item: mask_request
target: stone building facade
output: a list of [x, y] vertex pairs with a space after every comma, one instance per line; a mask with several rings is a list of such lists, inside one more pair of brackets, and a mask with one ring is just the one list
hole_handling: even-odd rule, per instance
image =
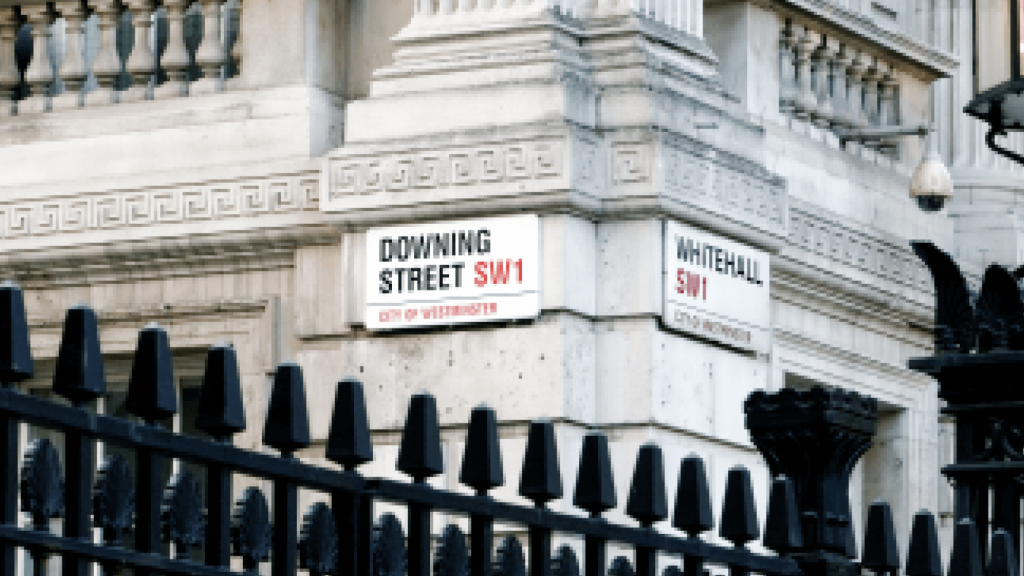
[[[38, 375], [27, 388], [45, 394], [59, 340], [64, 308], [84, 300], [99, 312], [111, 394], [100, 409], [121, 411], [137, 329], [157, 321], [170, 332], [184, 411], [171, 425], [187, 433], [207, 347], [228, 339], [239, 353], [249, 423], [261, 423], [273, 367], [291, 357], [304, 367], [314, 445], [302, 457], [321, 459], [335, 381], [349, 375], [364, 381], [378, 457], [368, 474], [390, 474], [409, 396], [424, 388], [439, 399], [448, 471], [435, 481], [455, 489], [469, 409], [485, 402], [499, 411], [507, 485], [495, 495], [514, 499], [528, 420], [543, 417], [557, 422], [564, 477], [574, 477], [578, 447], [589, 428], [610, 435], [621, 502], [638, 445], [654, 440], [664, 448], [670, 479], [690, 452], [706, 458], [715, 500], [720, 501], [728, 468], [741, 463], [752, 469], [759, 502], [767, 502], [768, 473], [743, 428], [743, 399], [753, 390], [822, 385], [849, 388], [880, 400], [879, 439], [855, 471], [853, 522], [859, 527], [866, 504], [879, 497], [893, 502], [898, 534], [907, 535], [912, 513], [929, 507], [948, 523], [952, 503], [937, 470], [950, 453], [933, 381], [906, 369], [907, 358], [930, 354], [933, 293], [929, 275], [909, 249], [910, 239], [929, 239], [959, 258], [970, 275], [991, 261], [1012, 265], [1024, 259], [1019, 215], [1020, 171], [984, 149], [982, 127], [959, 112], [972, 87], [970, 5], [960, 0], [203, 0], [0, 1], [0, 275], [25, 287]], [[524, 316], [392, 329], [372, 329], [369, 234], [379, 228], [483, 221], [535, 215], [537, 310]], [[682, 326], [664, 314], [673, 286], [669, 231], [679, 228], [765, 256], [765, 300], [751, 305], [765, 319], [763, 345], [747, 346]], [[940, 214], [921, 213], [906, 192], [926, 142], [913, 137], [844, 142], [844, 130], [894, 125], [927, 125], [957, 185], [957, 198]], [[260, 448], [261, 429], [253, 425], [235, 441]]]

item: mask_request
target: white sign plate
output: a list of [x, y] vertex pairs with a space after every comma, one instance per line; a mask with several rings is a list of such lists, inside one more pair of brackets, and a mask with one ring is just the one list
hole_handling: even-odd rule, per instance
[[770, 342], [770, 257], [765, 252], [677, 222], [666, 221], [664, 233], [664, 294], [663, 321], [671, 328], [720, 342], [734, 347], [767, 354]]
[[439, 222], [367, 230], [366, 255], [367, 262], [365, 323], [368, 329], [381, 330], [530, 318], [539, 315], [540, 258], [539, 245], [539, 219], [535, 214], [485, 219]]

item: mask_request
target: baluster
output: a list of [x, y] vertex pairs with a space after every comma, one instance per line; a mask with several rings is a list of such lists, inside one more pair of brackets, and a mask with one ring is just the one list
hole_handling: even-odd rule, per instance
[[195, 56], [196, 63], [201, 67], [204, 76], [192, 84], [190, 88], [190, 94], [208, 94], [221, 91], [223, 87], [221, 72], [225, 58], [225, 47], [219, 33], [219, 25], [223, 0], [200, 0], [202, 6], [203, 22], [203, 36]]
[[896, 542], [890, 506], [884, 502], [874, 502], [869, 508], [867, 519], [864, 530], [864, 545], [862, 565], [871, 570], [875, 574], [895, 574], [899, 567], [899, 553]]
[[31, 95], [19, 104], [19, 113], [38, 113], [50, 111], [50, 96], [48, 92], [54, 78], [49, 56], [48, 45], [51, 34], [51, 25], [54, 20], [54, 15], [46, 4], [27, 4], [22, 7], [22, 13], [30, 23], [33, 42], [32, 58], [25, 72], [25, 80], [31, 88]]
[[833, 63], [833, 92], [832, 96], [833, 118], [834, 125], [844, 128], [851, 126], [849, 94], [849, 81], [848, 72], [853, 62], [854, 54], [847, 45], [842, 45]]
[[[174, 382], [172, 357], [167, 333], [158, 325], [152, 322], [139, 332], [138, 340], [127, 392], [126, 409], [132, 414], [141, 418], [151, 427], [160, 427], [160, 421], [173, 416], [177, 411], [177, 400]], [[136, 509], [135, 546], [138, 551], [146, 553], [158, 553], [161, 549], [160, 513], [164, 484], [161, 475], [162, 457], [155, 451], [145, 446], [136, 446], [136, 457], [137, 502]], [[150, 571], [137, 569], [134, 574], [144, 576]]]
[[134, 34], [134, 41], [131, 53], [125, 64], [126, 70], [130, 75], [132, 80], [132, 85], [122, 96], [122, 102], [151, 99], [150, 90], [150, 81], [156, 69], [156, 60], [150, 45], [150, 31], [152, 24], [152, 18], [155, 8], [153, 0], [123, 0], [131, 11]]
[[879, 121], [882, 126], [898, 125], [899, 121], [898, 111], [896, 107], [896, 91], [898, 84], [895, 78], [894, 71], [891, 65], [885, 64], [883, 74], [880, 80], [880, 117]]
[[[896, 99], [896, 92], [898, 84], [895, 79], [893, 70], [891, 65], [886, 65], [885, 72], [880, 81], [880, 110], [879, 114], [880, 118], [879, 123], [883, 126], [891, 126], [899, 124], [899, 118]], [[884, 142], [880, 150], [884, 153], [891, 154], [895, 153], [898, 148], [898, 142], [892, 138]]]
[[834, 115], [831, 93], [832, 86], [831, 82], [832, 78], [831, 67], [839, 48], [837, 43], [832, 39], [824, 38], [813, 56], [813, 71], [814, 89], [817, 101], [816, 107], [813, 113], [814, 124], [820, 128], [827, 129], [832, 122]]
[[[12, 384], [32, 378], [34, 371], [27, 321], [22, 290], [9, 281], [0, 283], [0, 327], [5, 333], [0, 340], [3, 344], [0, 354], [0, 385], [7, 394], [17, 394], [17, 389]], [[16, 525], [18, 518], [18, 469], [20, 444], [19, 433], [20, 425], [16, 418], [4, 411], [0, 411], [0, 449], [2, 453], [0, 476], [0, 522], [9, 525]], [[16, 547], [0, 544], [0, 574], [15, 574]]]
[[163, 4], [166, 10], [167, 18], [167, 42], [163, 53], [160, 57], [160, 64], [166, 73], [168, 78], [164, 83], [154, 88], [153, 93], [154, 98], [186, 96], [189, 88], [186, 79], [186, 74], [189, 63], [188, 55], [184, 40], [184, 21], [188, 0], [164, 0]]
[[863, 78], [863, 88], [864, 116], [866, 123], [872, 126], [877, 126], [879, 123], [879, 108], [878, 85], [883, 73], [880, 64], [877, 60], [873, 60], [865, 72]]
[[[504, 483], [497, 429], [497, 419], [494, 410], [484, 405], [472, 409], [460, 477], [461, 483], [475, 490], [479, 498], [486, 498], [489, 490]], [[486, 514], [472, 514], [470, 520], [471, 529], [470, 538], [470, 576], [491, 576], [493, 569], [491, 558], [491, 551], [493, 547], [493, 517]]]
[[82, 105], [82, 96], [81, 92], [88, 75], [83, 51], [84, 47], [84, 25], [85, 11], [83, 3], [79, 0], [74, 0], [65, 2], [56, 2], [56, 11], [65, 19], [66, 50], [59, 69], [59, 73], [62, 80], [64, 89], [63, 93], [52, 98], [51, 105], [53, 110], [75, 109]]
[[863, 83], [864, 77], [869, 65], [869, 61], [868, 57], [860, 53], [856, 53], [853, 57], [852, 63], [848, 69], [848, 77], [849, 83], [848, 100], [849, 122], [851, 126], [856, 128], [865, 127], [867, 123], [864, 112], [863, 97]]
[[[428, 394], [417, 394], [412, 397], [407, 415], [398, 458], [397, 468], [412, 477], [415, 483], [423, 484], [425, 480], [442, 472], [443, 466], [438, 419], [435, 399]], [[409, 523], [409, 531], [408, 572], [410, 576], [426, 576], [430, 574], [429, 558], [431, 531], [430, 507], [411, 503], [408, 507]]]
[[[80, 304], [72, 307], [67, 311], [54, 374], [53, 392], [71, 401], [75, 407], [86, 413], [84, 406], [107, 392], [95, 312], [88, 305]], [[91, 525], [89, 516], [94, 464], [93, 452], [94, 448], [93, 439], [85, 433], [79, 432], [72, 434], [65, 434], [64, 441], [65, 482], [66, 486], [64, 536], [72, 538], [91, 538]], [[62, 575], [67, 576], [88, 576], [91, 572], [88, 563], [73, 554], [64, 554], [62, 558]]]
[[[229, 445], [231, 436], [246, 429], [245, 415], [243, 407], [237, 358], [234, 349], [227, 342], [211, 347], [207, 354], [204, 376], [195, 424], [196, 428], [205, 432], [218, 441]], [[230, 563], [231, 482], [231, 470], [215, 461], [207, 465], [207, 516], [205, 561], [207, 565], [227, 567]]]
[[121, 62], [116, 47], [116, 36], [117, 22], [120, 10], [117, 0], [88, 0], [90, 6], [98, 16], [99, 44], [93, 64], [93, 72], [99, 88], [83, 95], [83, 106], [105, 105], [118, 102], [118, 94], [114, 87], [121, 70]]
[[[909, 576], [943, 576], [936, 527], [934, 518], [930, 512], [922, 511], [916, 514], [914, 518], [911, 533], [905, 574]], [[894, 569], [891, 574], [895, 576], [896, 572]], [[993, 548], [993, 558], [996, 553]]]
[[[538, 509], [545, 509], [548, 502], [559, 498], [563, 495], [553, 423], [549, 421], [533, 421], [530, 426], [520, 482], [519, 494], [532, 501]], [[529, 525], [530, 567], [530, 576], [550, 576], [551, 572], [550, 560], [551, 556], [551, 529], [541, 524]]]
[[[359, 476], [354, 470], [358, 466], [373, 459], [373, 453], [362, 383], [348, 379], [338, 383], [335, 401], [325, 454], [328, 459], [343, 466], [347, 475]], [[368, 550], [372, 525], [372, 515], [366, 504], [373, 505], [370, 496], [357, 492], [337, 491], [332, 494], [332, 507], [338, 523], [338, 573], [364, 576], [368, 573], [361, 566], [370, 556], [362, 550]]]
[[971, 520], [959, 520], [955, 527], [952, 550], [950, 558], [948, 574], [959, 576], [984, 576], [982, 557], [979, 537], [975, 525]]
[[[724, 502], [720, 531], [721, 536], [732, 543], [738, 548], [742, 548], [749, 542], [756, 539], [759, 533], [756, 511], [749, 471], [740, 465], [729, 470], [726, 483]], [[738, 566], [730, 566], [730, 576], [747, 576], [750, 571]]]
[[[626, 513], [641, 524], [643, 528], [653, 531], [654, 522], [664, 520], [668, 515], [667, 498], [664, 483], [664, 470], [661, 449], [653, 443], [647, 443], [639, 449], [626, 507]], [[656, 548], [645, 546], [637, 546], [635, 550], [636, 572], [637, 576], [655, 576], [657, 568], [656, 564], [657, 552]]]
[[810, 59], [811, 55], [818, 45], [820, 38], [818, 34], [809, 30], [804, 30], [797, 40], [796, 47], [797, 77], [796, 96], [794, 100], [795, 117], [804, 120], [809, 120], [817, 104], [817, 99], [813, 91]]
[[[235, 74], [230, 79], [226, 80], [226, 86], [235, 89], [242, 88], [243, 38], [243, 0], [237, 0], [236, 5], [234, 10], [235, 14], [234, 18], [237, 23], [234, 42], [230, 51], [230, 58], [235, 64]], [[430, 3], [431, 0], [424, 0]]]
[[[691, 540], [699, 540], [700, 534], [713, 528], [713, 521], [709, 490], [703, 461], [694, 454], [685, 458], [681, 463], [677, 488], [675, 509], [673, 516], [673, 527], [686, 532]], [[684, 558], [683, 576], [703, 576], [703, 557], [687, 554]]]
[[17, 113], [17, 104], [14, 99], [14, 94], [20, 81], [20, 74], [15, 56], [15, 45], [18, 29], [20, 24], [15, 7], [0, 8], [0, 116], [13, 115]]
[[[282, 458], [293, 459], [295, 451], [309, 446], [310, 442], [307, 407], [301, 368], [292, 361], [280, 364], [276, 373], [268, 409], [263, 439], [264, 444], [279, 450]], [[273, 527], [272, 576], [295, 576], [297, 567], [298, 491], [295, 483], [275, 477], [273, 488]]]
[[779, 108], [781, 113], [788, 116], [794, 112], [794, 101], [796, 93], [795, 81], [795, 73], [794, 50], [796, 42], [796, 38], [790, 21], [786, 21], [781, 31], [779, 40], [780, 92]]
[[[616, 506], [616, 496], [607, 439], [604, 435], [594, 432], [584, 438], [574, 496], [574, 506], [589, 512], [592, 518], [599, 518], [603, 512]], [[585, 539], [585, 576], [605, 576], [607, 547], [607, 538], [587, 535]]]
[[439, 7], [439, 15], [449, 15], [453, 13], [454, 9], [454, 0], [440, 0]]
[[458, 5], [457, 12], [465, 14], [469, 13], [472, 9], [471, 4], [471, 0], [458, 0]]

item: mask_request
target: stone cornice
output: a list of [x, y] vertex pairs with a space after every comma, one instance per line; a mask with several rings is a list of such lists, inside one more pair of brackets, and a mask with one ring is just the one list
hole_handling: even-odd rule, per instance
[[137, 281], [290, 268], [294, 266], [294, 251], [301, 246], [335, 244], [340, 235], [335, 227], [319, 225], [272, 229], [256, 229], [247, 231], [159, 238], [136, 241], [119, 240], [102, 244], [77, 246], [68, 245], [42, 250], [0, 253], [0, 270], [4, 270], [4, 278], [12, 279], [28, 289], [91, 285], [130, 280]]
[[[821, 342], [817, 339], [788, 330], [774, 329], [773, 334], [776, 345], [798, 350], [803, 354], [823, 359], [830, 364], [834, 364], [856, 373], [876, 376], [879, 380], [892, 383], [900, 383], [900, 385], [892, 385], [883, 390], [865, 389], [866, 382], [860, 381], [826, 382], [830, 384], [856, 388], [859, 392], [870, 394], [882, 400], [904, 406], [911, 406], [917, 403], [916, 395], [924, 391], [933, 383], [932, 379], [917, 372], [910, 370], [903, 365], [889, 364], [867, 356]], [[784, 370], [787, 364], [798, 363], [798, 358], [787, 356], [780, 361]], [[913, 387], [907, 385], [917, 385]]]
[[[928, 46], [902, 33], [881, 26], [868, 17], [840, 6], [833, 0], [748, 0], [787, 17], [813, 20], [820, 32], [855, 44], [860, 48], [881, 53], [897, 60], [900, 69], [904, 69], [927, 81], [949, 77], [960, 64], [959, 59], [950, 53]], [[733, 2], [741, 0], [712, 0], [716, 2]]]
[[[134, 326], [150, 322], [169, 323], [173, 321], [201, 319], [205, 321], [218, 320], [229, 318], [252, 318], [262, 316], [269, 301], [261, 299], [244, 299], [213, 302], [187, 302], [148, 307], [112, 310], [97, 310], [97, 320], [101, 326], [129, 325]], [[29, 318], [29, 325], [32, 330], [60, 330], [65, 320], [61, 317]]]

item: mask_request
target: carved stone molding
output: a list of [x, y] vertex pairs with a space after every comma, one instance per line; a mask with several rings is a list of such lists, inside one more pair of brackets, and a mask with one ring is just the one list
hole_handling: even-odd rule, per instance
[[0, 203], [0, 239], [13, 239], [24, 237], [173, 224], [201, 223], [213, 220], [253, 217], [275, 214], [319, 210], [319, 173], [307, 172], [251, 180], [139, 189], [39, 200], [28, 200]]
[[763, 166], [733, 154], [712, 148], [701, 142], [679, 135], [663, 134], [663, 188], [667, 194], [749, 224], [774, 234], [786, 235], [789, 208], [785, 180], [767, 171]]
[[790, 245], [825, 257], [838, 263], [876, 276], [888, 282], [909, 288], [923, 294], [933, 293], [930, 274], [914, 255], [907, 241], [862, 226], [850, 225], [848, 220], [807, 203], [793, 200], [790, 211]]
[[327, 169], [327, 211], [345, 207], [344, 201], [347, 197], [384, 193], [414, 193], [425, 190], [454, 189], [459, 187], [517, 183], [560, 178], [565, 170], [566, 143], [564, 139], [542, 138], [533, 140], [483, 144], [436, 150], [414, 150], [390, 153], [345, 155], [328, 159]]

